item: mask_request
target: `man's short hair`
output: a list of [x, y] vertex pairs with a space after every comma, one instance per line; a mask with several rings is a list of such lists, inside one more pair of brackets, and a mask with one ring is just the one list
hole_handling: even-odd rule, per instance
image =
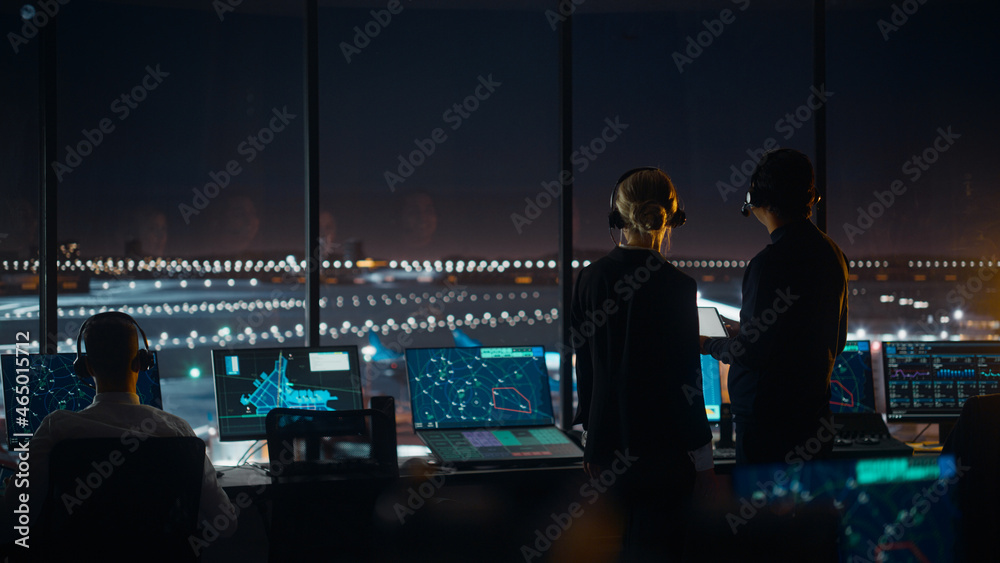
[[811, 217], [812, 207], [818, 200], [815, 188], [815, 177], [813, 167], [808, 157], [801, 152], [793, 149], [784, 148], [771, 151], [762, 156], [751, 177], [751, 196], [757, 205], [768, 208], [779, 217], [786, 220], [791, 220]]
[[81, 337], [84, 342], [84, 350], [88, 364], [92, 374], [96, 373], [109, 378], [123, 378], [127, 376], [139, 348], [138, 326], [126, 316], [107, 315], [90, 318]]

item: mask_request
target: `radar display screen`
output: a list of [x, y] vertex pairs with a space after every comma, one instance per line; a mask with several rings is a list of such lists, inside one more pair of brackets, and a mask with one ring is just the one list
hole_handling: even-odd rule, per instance
[[836, 414], [849, 413], [872, 413], [876, 412], [870, 341], [848, 341], [843, 351], [836, 359], [830, 381], [831, 392], [830, 407], [832, 412]]
[[[7, 354], [0, 356], [9, 446], [26, 442], [39, 426], [44, 417], [57, 410], [80, 411], [90, 406], [96, 393], [92, 377], [78, 378], [73, 367], [76, 353], [46, 354]], [[148, 370], [139, 373], [137, 387], [140, 403], [162, 409], [162, 402], [156, 353], [151, 351], [152, 365]], [[29, 397], [27, 405], [23, 405], [15, 398], [20, 395]]]
[[554, 423], [544, 350], [541, 346], [491, 347], [406, 349], [406, 361], [414, 425], [415, 429], [550, 425]]

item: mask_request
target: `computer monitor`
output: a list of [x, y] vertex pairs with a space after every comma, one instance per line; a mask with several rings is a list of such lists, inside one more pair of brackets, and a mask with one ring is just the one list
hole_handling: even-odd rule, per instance
[[263, 348], [241, 349], [217, 349], [212, 351], [216, 399], [220, 440], [227, 441], [266, 439], [265, 419], [270, 410], [277, 407], [310, 410], [346, 410], [363, 408], [358, 351], [356, 346], [325, 347]]
[[409, 348], [405, 352], [414, 428], [418, 430], [432, 428], [442, 429], [505, 426], [542, 426], [555, 424], [543, 346], [521, 346], [517, 347]]
[[883, 342], [882, 346], [887, 418], [899, 422], [953, 422], [958, 418], [966, 400], [972, 396], [1000, 392], [1000, 341], [909, 341], [905, 342]]
[[721, 388], [721, 383], [720, 362], [711, 356], [705, 355], [701, 355], [702, 386], [704, 402], [707, 418], [709, 422], [719, 422], [721, 417], [721, 405], [722, 401]]
[[832, 412], [836, 414], [855, 413], [877, 413], [874, 392], [874, 382], [870, 341], [862, 340], [860, 341], [848, 341], [843, 351], [836, 359], [831, 376], [831, 392], [830, 407]]
[[[0, 357], [0, 367], [2, 373], [8, 444], [24, 443], [30, 439], [27, 435], [33, 434], [45, 416], [56, 410], [80, 411], [91, 404], [96, 393], [93, 378], [87, 376], [84, 382], [77, 378], [73, 365], [76, 358], [76, 353], [49, 354], [5, 354]], [[137, 383], [137, 392], [141, 403], [162, 409], [162, 402], [156, 353], [151, 351], [152, 361], [149, 369], [140, 373]], [[20, 404], [18, 396], [29, 396], [27, 405]]]
[[[950, 561], [954, 560], [955, 520], [957, 512], [952, 488], [962, 475], [952, 454], [938, 456], [912, 456], [885, 458], [814, 460], [804, 463], [802, 457], [795, 456], [797, 463], [735, 465], [732, 477], [732, 494], [753, 507], [747, 518], [731, 518], [734, 534], [747, 529], [746, 523], [752, 518], [755, 532], [775, 533], [777, 538], [795, 520], [804, 530], [813, 525], [829, 526], [830, 534], [838, 533], [839, 561]], [[808, 541], [802, 545], [807, 552], [810, 546]]]

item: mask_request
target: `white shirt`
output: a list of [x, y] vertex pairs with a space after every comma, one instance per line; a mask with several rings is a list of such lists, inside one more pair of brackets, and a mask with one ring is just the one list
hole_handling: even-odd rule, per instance
[[[63, 440], [85, 438], [122, 438], [124, 444], [150, 437], [196, 436], [193, 430], [184, 419], [151, 406], [140, 404], [138, 394], [124, 392], [97, 393], [90, 407], [78, 412], [63, 410], [52, 412], [44, 418], [28, 443], [30, 466], [29, 486], [32, 492], [30, 505], [32, 514], [39, 514], [48, 484], [49, 455], [55, 444]], [[211, 522], [220, 514], [231, 520], [231, 524], [220, 530], [221, 536], [229, 536], [236, 531], [235, 510], [228, 497], [218, 482], [215, 469], [207, 455], [205, 459], [198, 523]]]

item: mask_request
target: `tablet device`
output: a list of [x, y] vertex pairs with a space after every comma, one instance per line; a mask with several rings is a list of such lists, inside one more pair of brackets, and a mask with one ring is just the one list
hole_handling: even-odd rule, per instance
[[727, 331], [718, 311], [715, 307], [698, 307], [699, 319], [699, 334], [705, 336], [716, 338], [725, 338], [729, 336]]

